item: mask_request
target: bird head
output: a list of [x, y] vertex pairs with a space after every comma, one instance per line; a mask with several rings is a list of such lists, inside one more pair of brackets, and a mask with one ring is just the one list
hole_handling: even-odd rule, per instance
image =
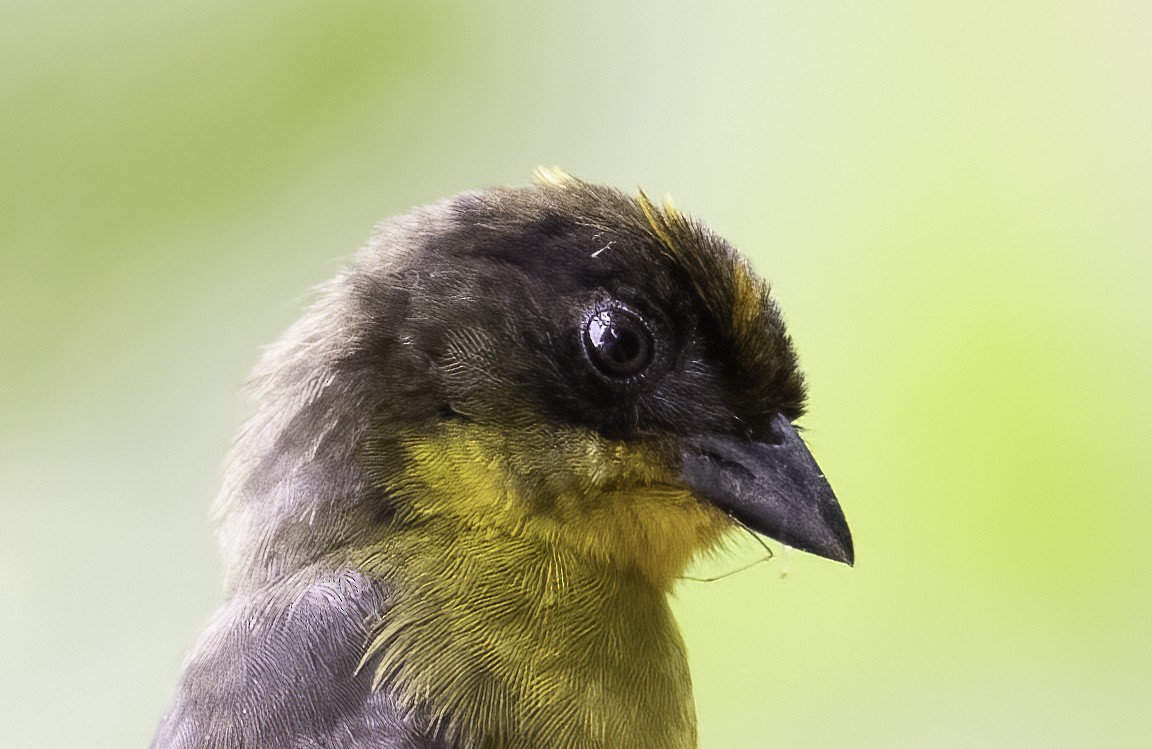
[[805, 551], [852, 564], [852, 538], [834, 495], [793, 424], [804, 411], [805, 387], [794, 350], [768, 286], [727, 242], [671, 206], [583, 182], [556, 171], [541, 171], [534, 187], [468, 193], [384, 223], [348, 269], [325, 287], [313, 308], [267, 355], [256, 376], [257, 411], [239, 440], [223, 498], [226, 547], [262, 569], [290, 566], [335, 545], [355, 543], [379, 529], [423, 524], [542, 543], [600, 563], [631, 569], [666, 587], [692, 558], [739, 525]]

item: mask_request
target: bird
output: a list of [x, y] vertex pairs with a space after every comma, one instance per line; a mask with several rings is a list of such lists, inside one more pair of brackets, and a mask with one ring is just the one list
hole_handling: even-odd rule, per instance
[[671, 203], [585, 181], [551, 168], [538, 170], [532, 184], [466, 192], [385, 221], [278, 342], [266, 349], [250, 380], [253, 409], [233, 444], [215, 511], [225, 568], [225, 599], [192, 650], [152, 744], [153, 749], [311, 748], [452, 749], [686, 749], [697, 746], [696, 715], [685, 648], [667, 599], [690, 563], [744, 530], [837, 562], [854, 564], [853, 540], [838, 500], [795, 425], [806, 409], [806, 381], [770, 286], [727, 241]]

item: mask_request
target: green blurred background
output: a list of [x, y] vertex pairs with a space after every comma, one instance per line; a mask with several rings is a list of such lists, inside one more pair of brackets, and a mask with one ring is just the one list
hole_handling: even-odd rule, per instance
[[974, 2], [475, 3], [6, 0], [0, 21], [0, 746], [144, 747], [172, 692], [183, 656], [220, 598], [221, 572], [208, 517], [226, 447], [246, 408], [239, 390], [259, 351], [297, 316], [311, 286], [331, 275], [381, 218], [466, 188], [528, 181], [533, 166], [552, 163], [586, 179], [667, 193], [741, 247], [774, 283], [812, 382], [808, 438], [839, 493], [857, 539], [855, 570], [795, 553], [712, 584], [685, 583], [675, 603], [691, 653], [704, 747], [1152, 747], [1152, 562], [1149, 558], [1152, 349], [1152, 6], [1141, 0]]

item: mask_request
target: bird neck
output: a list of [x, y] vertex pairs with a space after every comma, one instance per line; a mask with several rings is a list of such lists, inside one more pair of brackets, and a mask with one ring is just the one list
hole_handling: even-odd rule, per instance
[[513, 749], [616, 746], [686, 749], [696, 746], [694, 705], [684, 647], [668, 605], [665, 590], [634, 570], [621, 569], [537, 537], [470, 527], [441, 517], [392, 533], [384, 544], [365, 552], [356, 565], [392, 585], [392, 601], [364, 657], [365, 667], [374, 667], [379, 688], [390, 689], [401, 703], [426, 714], [432, 729], [454, 745]]

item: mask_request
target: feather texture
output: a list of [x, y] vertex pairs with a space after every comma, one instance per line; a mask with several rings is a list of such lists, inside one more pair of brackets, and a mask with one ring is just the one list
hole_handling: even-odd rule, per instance
[[[736, 521], [689, 489], [681, 478], [681, 443], [699, 434], [769, 435], [775, 414], [793, 418], [803, 410], [804, 382], [769, 288], [725, 241], [675, 209], [543, 169], [535, 187], [468, 193], [385, 222], [348, 268], [321, 289], [311, 309], [264, 356], [252, 379], [256, 409], [237, 437], [217, 508], [228, 577], [226, 602], [192, 653], [154, 748], [201, 748], [591, 749], [601, 747], [685, 749], [695, 746], [695, 716], [684, 648], [665, 596], [691, 557], [716, 545]], [[604, 376], [580, 341], [589, 313], [622, 304], [650, 340], [650, 362], [629, 377]]]

